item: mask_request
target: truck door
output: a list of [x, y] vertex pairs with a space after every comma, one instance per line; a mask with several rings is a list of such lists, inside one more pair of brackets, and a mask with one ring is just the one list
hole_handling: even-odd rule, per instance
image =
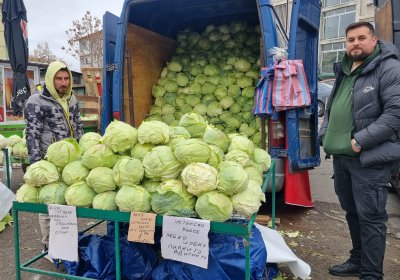
[[113, 75], [114, 71], [118, 65], [114, 63], [115, 46], [116, 46], [117, 29], [119, 18], [112, 13], [106, 12], [103, 17], [103, 65], [106, 67], [103, 67], [103, 86], [102, 97], [101, 120], [101, 133], [103, 134], [106, 127], [112, 120], [112, 97]]
[[318, 50], [319, 42], [318, 43], [321, 5], [319, 0], [298, 0], [293, 2], [291, 17], [288, 49], [289, 59], [301, 59], [303, 62], [312, 100], [310, 108], [294, 109], [286, 111], [286, 129], [287, 155], [289, 163], [289, 170], [293, 172], [310, 169], [320, 164], [320, 153], [319, 144], [317, 139], [318, 127], [317, 92], [317, 81]]

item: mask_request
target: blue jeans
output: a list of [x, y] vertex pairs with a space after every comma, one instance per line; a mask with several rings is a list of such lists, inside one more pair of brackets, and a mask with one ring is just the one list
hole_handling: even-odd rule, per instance
[[387, 228], [386, 224], [388, 219], [386, 208], [391, 164], [384, 164], [367, 167], [362, 167], [359, 159], [353, 159], [336, 156], [333, 159], [334, 173], [334, 187], [342, 208], [345, 211], [353, 247], [350, 253], [350, 262], [360, 265], [361, 279], [383, 279], [383, 264], [386, 242], [386, 234]]

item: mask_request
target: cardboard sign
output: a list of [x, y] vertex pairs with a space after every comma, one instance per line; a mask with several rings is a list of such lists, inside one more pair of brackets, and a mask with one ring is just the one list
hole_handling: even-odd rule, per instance
[[187, 263], [207, 269], [208, 265], [209, 247], [209, 242], [208, 235], [210, 228], [210, 222], [206, 220], [193, 219], [189, 218], [174, 217], [164, 216], [163, 221], [163, 234], [161, 240], [161, 250], [163, 258]]
[[49, 247], [48, 256], [54, 259], [61, 259], [71, 261], [78, 261], [78, 231], [77, 224], [76, 207], [72, 206], [59, 205], [55, 204], [51, 204], [47, 206], [50, 219], [50, 226]]
[[0, 220], [2, 220], [12, 207], [12, 204], [16, 197], [14, 193], [5, 185], [1, 182], [0, 183]]
[[150, 213], [135, 212], [131, 212], [129, 229], [128, 234], [128, 241], [138, 242], [145, 243], [154, 244], [154, 237], [156, 218], [156, 214]]

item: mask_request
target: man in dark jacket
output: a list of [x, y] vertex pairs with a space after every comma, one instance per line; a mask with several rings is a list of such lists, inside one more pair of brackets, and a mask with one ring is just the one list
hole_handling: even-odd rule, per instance
[[[73, 94], [72, 87], [72, 74], [65, 64], [59, 61], [55, 61], [49, 65], [45, 77], [45, 84], [41, 92], [37, 94], [32, 94], [27, 101], [24, 111], [24, 116], [26, 124], [26, 139], [29, 158], [31, 164], [44, 158], [46, 154], [48, 146], [54, 142], [68, 138], [74, 138], [78, 141], [83, 134], [83, 126], [80, 117], [77, 99]], [[42, 242], [44, 245], [44, 251], [48, 249], [49, 235], [49, 216], [45, 214], [39, 214], [39, 219], [42, 235]]]
[[349, 25], [346, 29], [346, 53], [341, 63], [334, 64], [334, 69], [336, 80], [333, 90], [328, 102], [327, 111], [319, 133], [319, 139], [327, 155], [333, 155], [334, 181], [335, 191], [339, 199], [341, 206], [345, 211], [353, 247], [350, 252], [350, 258], [344, 263], [330, 267], [329, 272], [334, 275], [343, 276], [358, 276], [364, 280], [383, 279], [383, 264], [386, 241], [386, 223], [388, 219], [385, 208], [387, 200], [390, 172], [393, 164], [400, 160], [400, 63], [396, 49], [393, 45], [377, 40], [373, 26], [367, 22], [358, 22]]

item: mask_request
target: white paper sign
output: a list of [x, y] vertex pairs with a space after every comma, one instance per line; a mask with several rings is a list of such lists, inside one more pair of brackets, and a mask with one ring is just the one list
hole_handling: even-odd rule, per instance
[[209, 247], [209, 242], [208, 235], [210, 228], [210, 222], [206, 220], [165, 216], [163, 218], [163, 229], [162, 227], [163, 234], [161, 240], [161, 252], [163, 258], [187, 263], [207, 269], [208, 265]]
[[2, 220], [7, 213], [8, 213], [12, 206], [12, 203], [15, 199], [15, 194], [5, 185], [1, 182], [0, 183], [0, 220]]
[[76, 207], [72, 206], [59, 205], [51, 204], [47, 206], [50, 219], [50, 224], [49, 247], [48, 256], [54, 259], [61, 259], [71, 261], [78, 261], [78, 231], [77, 224]]

